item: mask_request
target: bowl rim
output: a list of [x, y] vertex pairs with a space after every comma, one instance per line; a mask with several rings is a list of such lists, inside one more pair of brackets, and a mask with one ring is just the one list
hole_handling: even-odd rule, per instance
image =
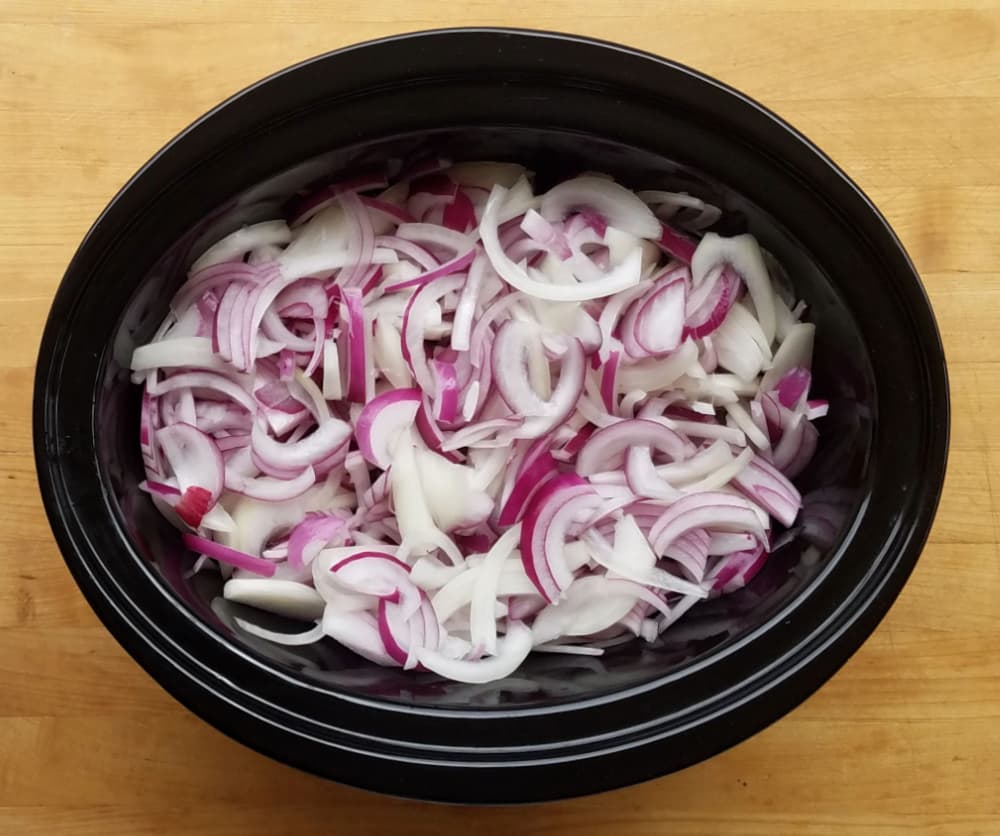
[[[199, 716], [250, 747], [297, 767], [357, 786], [434, 800], [503, 802], [560, 798], [614, 788], [663, 774], [665, 765], [649, 757], [631, 759], [624, 756], [639, 746], [646, 750], [671, 739], [634, 725], [613, 736], [608, 746], [592, 746], [539, 760], [526, 759], [531, 746], [521, 746], [522, 762], [498, 763], [458, 758], [440, 761], [362, 749], [354, 753], [363, 763], [392, 760], [393, 769], [406, 771], [406, 780], [387, 781], [375, 775], [328, 769], [283, 751], [284, 721], [268, 715], [266, 703], [244, 707], [244, 723], [235, 723], [219, 707], [229, 696], [218, 683], [201, 677], [166, 651], [165, 634], [150, 622], [143, 624], [117, 602], [87, 556], [88, 537], [65, 511], [73, 501], [55, 467], [53, 431], [55, 420], [46, 395], [62, 364], [54, 350], [85, 268], [94, 253], [109, 245], [105, 225], [117, 206], [127, 200], [154, 167], [162, 167], [172, 150], [207, 130], [239, 103], [246, 103], [275, 83], [313, 67], [352, 59], [375, 47], [413, 55], [412, 47], [439, 38], [515, 39], [538, 49], [553, 39], [607, 56], [609, 51], [643, 60], [661, 72], [680, 73], [723, 92], [742, 107], [753, 109], [812, 155], [867, 214], [885, 245], [907, 265], [912, 280], [907, 287], [934, 340], [925, 347], [933, 399], [931, 419], [937, 429], [926, 472], [929, 485], [878, 585], [862, 590], [842, 603], [823, 641], [804, 648], [798, 645], [781, 659], [781, 676], [767, 680], [762, 670], [741, 698], [740, 722], [725, 730], [717, 723], [699, 746], [672, 758], [669, 769], [682, 768], [739, 742], [780, 717], [812, 693], [854, 653], [886, 613], [908, 577], [927, 538], [942, 489], [947, 456], [949, 415], [948, 385], [943, 348], [927, 295], [900, 241], [868, 197], [840, 168], [803, 135], [753, 99], [695, 70], [656, 55], [601, 40], [535, 30], [488, 27], [463, 27], [415, 32], [371, 40], [319, 55], [278, 71], [234, 94], [187, 127], [155, 153], [110, 201], [80, 244], [57, 292], [41, 344], [35, 382], [34, 435], [36, 466], [46, 511], [65, 560], [93, 609], [120, 643], [159, 683]], [[601, 757], [616, 763], [614, 769], [589, 770], [596, 774], [555, 781], [556, 773], [572, 760]], [[463, 773], [471, 763], [479, 763], [478, 775], [497, 770], [505, 785], [482, 795]], [[589, 707], [580, 702], [566, 707], [504, 710], [503, 717], [564, 713]], [[606, 699], [596, 697], [597, 708], [637, 691], [648, 691], [664, 684], [657, 680]], [[468, 717], [469, 711], [428, 708], [430, 714]], [[380, 702], [377, 710], [412, 714], [414, 710]], [[514, 766], [531, 766], [515, 775]], [[304, 724], [295, 734], [308, 734]]]

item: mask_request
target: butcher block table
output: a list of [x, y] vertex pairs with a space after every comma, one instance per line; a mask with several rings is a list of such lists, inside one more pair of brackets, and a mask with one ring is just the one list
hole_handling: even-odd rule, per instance
[[[1000, 493], [1000, 378], [1000, 0], [842, 0], [835, 2], [708, 0], [548, 0], [462, 3], [431, 0], [165, 2], [161, 0], [0, 0], [0, 834], [52, 836], [394, 834], [545, 834], [549, 836], [821, 834], [1000, 834]], [[786, 118], [832, 156], [870, 195], [900, 235], [924, 279], [944, 335], [951, 375], [953, 415], [950, 467], [938, 518], [917, 569], [883, 624], [841, 671], [803, 706], [747, 742], [680, 774], [600, 796], [527, 808], [465, 809], [389, 799], [326, 782], [271, 761], [226, 738], [175, 702], [132, 661], [97, 621], [66, 571], [42, 510], [32, 460], [30, 418], [33, 366], [45, 316], [63, 270], [93, 219], [126, 179], [177, 131], [225, 97], [272, 71], [335, 47], [404, 31], [468, 24], [522, 26], [575, 32], [615, 40], [690, 64], [748, 93]]]

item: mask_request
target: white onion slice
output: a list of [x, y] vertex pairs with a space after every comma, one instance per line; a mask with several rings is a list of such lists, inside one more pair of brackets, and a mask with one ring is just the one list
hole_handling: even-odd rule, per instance
[[263, 247], [287, 244], [291, 239], [291, 232], [285, 220], [271, 220], [244, 227], [231, 233], [214, 244], [193, 262], [189, 271], [195, 273], [205, 268], [219, 263], [241, 258], [248, 252]]
[[228, 600], [256, 607], [275, 614], [306, 621], [313, 621], [321, 618], [325, 604], [321, 595], [309, 585], [288, 580], [264, 579], [234, 579], [228, 580], [223, 589], [223, 596]]
[[417, 658], [425, 668], [454, 681], [469, 683], [485, 683], [505, 678], [514, 672], [527, 657], [532, 648], [532, 630], [522, 623], [515, 621], [509, 625], [506, 635], [499, 641], [495, 655], [474, 661], [452, 659], [440, 652], [426, 649], [418, 651]]

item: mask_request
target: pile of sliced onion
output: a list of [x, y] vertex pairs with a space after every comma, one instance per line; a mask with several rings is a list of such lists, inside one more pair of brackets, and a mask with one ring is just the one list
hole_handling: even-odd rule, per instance
[[[609, 178], [588, 173], [535, 195], [531, 174], [517, 164], [432, 162], [397, 178], [363, 177], [332, 183], [293, 202], [288, 216], [236, 230], [199, 255], [154, 339], [133, 355], [134, 380], [144, 386], [140, 434], [148, 494], [199, 556], [196, 568], [222, 572], [225, 598], [304, 622], [302, 632], [276, 632], [237, 618], [240, 630], [288, 646], [331, 638], [376, 664], [431, 671], [460, 682], [486, 682], [509, 676], [533, 650], [596, 655], [631, 635], [650, 642], [702, 600], [741, 589], [761, 570], [778, 533], [798, 524], [817, 542], [831, 542], [835, 502], [820, 495], [801, 521], [802, 498], [792, 481], [811, 461], [827, 404], [810, 398], [814, 326], [799, 321], [804, 307], [778, 294], [755, 238], [702, 232], [721, 212], [691, 196], [660, 191], [635, 194]], [[681, 208], [697, 210], [686, 228], [670, 222]]]

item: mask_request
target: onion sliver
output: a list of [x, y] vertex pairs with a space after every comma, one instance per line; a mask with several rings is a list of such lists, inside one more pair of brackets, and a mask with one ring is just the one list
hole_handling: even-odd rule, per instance
[[532, 648], [532, 630], [522, 623], [515, 621], [509, 624], [505, 636], [499, 640], [495, 655], [473, 661], [451, 659], [438, 651], [426, 649], [417, 652], [417, 659], [425, 668], [454, 681], [469, 683], [484, 683], [501, 679], [513, 673], [527, 657]]
[[386, 470], [391, 464], [390, 450], [401, 433], [407, 431], [414, 425], [422, 396], [420, 389], [396, 389], [383, 393], [367, 403], [362, 410], [356, 422], [354, 431], [360, 451], [367, 461], [376, 466]]
[[199, 553], [231, 566], [244, 569], [264, 577], [269, 577], [275, 574], [276, 568], [274, 563], [239, 551], [207, 539], [189, 534], [183, 534], [182, 539], [187, 547]]
[[680, 536], [695, 528], [707, 528], [713, 531], [753, 533], [763, 540], [765, 533], [758, 515], [746, 501], [730, 494], [709, 491], [686, 496], [671, 505], [650, 529], [649, 538], [656, 553], [661, 554]]
[[571, 523], [576, 522], [582, 514], [592, 514], [595, 509], [597, 496], [593, 488], [582, 479], [572, 474], [557, 476], [546, 484], [532, 500], [525, 515], [521, 536], [521, 557], [525, 571], [543, 597], [552, 604], [558, 600], [563, 590], [570, 586], [573, 579], [564, 555], [566, 532]]
[[321, 595], [310, 586], [292, 581], [269, 578], [253, 578], [237, 579], [233, 578], [225, 583], [222, 596], [228, 600], [256, 607], [275, 614], [306, 621], [313, 621], [321, 619], [325, 604]]
[[727, 239], [709, 231], [702, 239], [694, 254], [691, 264], [694, 281], [699, 283], [711, 269], [721, 264], [730, 264], [744, 281], [754, 303], [757, 319], [768, 343], [774, 340], [776, 328], [774, 292], [760, 248], [753, 236], [745, 234]]
[[535, 297], [557, 301], [581, 301], [609, 296], [635, 284], [640, 280], [642, 252], [636, 247], [620, 266], [611, 271], [601, 280], [592, 282], [579, 282], [573, 286], [542, 282], [528, 274], [526, 270], [509, 259], [500, 244], [497, 231], [501, 209], [508, 195], [507, 190], [497, 185], [492, 191], [480, 224], [480, 233], [483, 245], [492, 266], [499, 276], [516, 289]]

